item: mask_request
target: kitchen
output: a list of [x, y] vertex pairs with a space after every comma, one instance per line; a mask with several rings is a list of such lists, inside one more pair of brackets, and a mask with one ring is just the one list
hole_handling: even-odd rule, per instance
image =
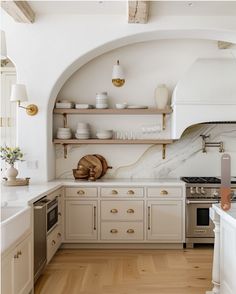
[[[18, 163], [19, 177], [29, 182], [29, 186], [9, 187], [5, 181], [2, 186], [2, 214], [12, 205], [24, 225], [17, 229], [19, 235], [9, 236], [7, 229], [2, 242], [3, 261], [12, 251], [19, 262], [22, 250], [14, 249], [28, 237], [28, 253], [31, 257], [26, 287], [19, 283], [16, 290], [7, 288], [6, 293], [29, 293], [33, 287], [33, 273], [36, 281], [35, 293], [49, 293], [58, 285], [58, 293], [66, 293], [65, 286], [77, 293], [115, 293], [125, 293], [127, 286], [136, 293], [204, 293], [220, 282], [217, 275], [211, 276], [213, 248], [199, 243], [214, 243], [213, 225], [209, 215], [210, 206], [219, 199], [222, 154], [231, 155], [231, 175], [236, 176], [235, 81], [235, 2], [150, 2], [149, 15], [144, 21], [142, 14], [148, 6], [147, 1], [140, 1], [141, 20], [127, 20], [127, 1], [91, 1], [57, 2], [28, 1], [28, 5], [35, 14], [30, 23], [17, 23], [2, 5], [2, 28], [5, 32], [8, 56], [13, 63], [7, 63], [4, 74], [11, 79], [11, 84], [24, 84], [28, 94], [23, 93], [22, 106], [35, 105], [37, 110], [35, 115], [27, 115], [26, 111], [17, 107], [17, 125], [3, 129], [5, 135], [2, 142], [14, 147], [14, 133], [17, 133], [17, 144], [23, 153], [23, 161]], [[15, 87], [15, 92], [6, 89], [8, 100], [18, 101], [17, 93], [22, 95], [22, 87]], [[12, 268], [7, 266], [1, 270], [9, 280]], [[63, 264], [68, 257], [69, 262], [63, 272], [57, 266], [57, 262]], [[133, 1], [128, 7], [131, 14], [137, 2]], [[98, 267], [102, 257], [109, 266]], [[16, 103], [9, 102], [10, 107], [16, 112]], [[77, 260], [77, 270], [73, 271], [73, 259]], [[91, 181], [80, 180], [86, 167], [85, 177]], [[233, 288], [222, 293], [235, 293]], [[236, 184], [232, 176], [232, 191]], [[121, 278], [127, 274], [131, 281]], [[11, 141], [4, 141], [6, 136], [11, 137]], [[191, 234], [191, 230], [197, 232], [197, 237]], [[10, 223], [2, 222], [2, 228]], [[40, 244], [43, 239], [44, 253]], [[33, 263], [38, 258], [38, 267]], [[93, 163], [88, 166], [88, 159]], [[47, 276], [52, 282], [47, 283]]]

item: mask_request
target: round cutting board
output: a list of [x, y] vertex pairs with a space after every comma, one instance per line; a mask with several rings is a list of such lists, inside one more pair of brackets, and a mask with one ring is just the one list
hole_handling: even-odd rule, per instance
[[105, 175], [107, 171], [107, 169], [111, 169], [113, 167], [108, 166], [106, 159], [101, 155], [97, 154], [94, 154], [94, 156], [95, 156], [100, 159], [100, 160], [102, 164], [103, 169], [102, 172], [101, 177]]
[[97, 179], [101, 177], [103, 170], [103, 166], [101, 160], [97, 157], [93, 155], [86, 155], [79, 160], [78, 165], [82, 165], [86, 168], [88, 169], [92, 167], [94, 167], [95, 174], [95, 178]]

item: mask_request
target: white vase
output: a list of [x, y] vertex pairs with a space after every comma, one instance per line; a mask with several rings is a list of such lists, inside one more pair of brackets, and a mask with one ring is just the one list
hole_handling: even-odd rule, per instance
[[158, 85], [155, 91], [155, 95], [156, 105], [158, 109], [165, 109], [167, 107], [169, 96], [168, 89], [165, 84], [161, 84], [159, 85]]
[[15, 181], [18, 174], [18, 170], [13, 166], [15, 165], [10, 165], [10, 166], [6, 171], [5, 176], [7, 177], [8, 181]]

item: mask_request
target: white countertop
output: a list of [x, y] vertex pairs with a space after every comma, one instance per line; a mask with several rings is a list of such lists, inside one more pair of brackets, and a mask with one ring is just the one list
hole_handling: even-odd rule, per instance
[[235, 227], [236, 230], [236, 203], [234, 202], [235, 203], [231, 203], [231, 209], [228, 211], [226, 211], [222, 210], [220, 204], [215, 204], [213, 205], [213, 209], [217, 212], [218, 216], [219, 214], [222, 220], [223, 219]]
[[179, 179], [101, 179], [94, 182], [89, 182], [86, 180], [77, 180], [59, 179], [48, 182], [40, 183], [32, 183], [28, 186], [20, 186], [10, 187], [1, 185], [1, 199], [2, 205], [6, 204], [11, 205], [29, 205], [33, 203], [43, 197], [61, 187], [66, 186], [78, 186], [82, 187], [105, 186], [134, 186], [166, 186], [164, 185], [173, 186], [180, 186], [185, 187], [185, 183]]

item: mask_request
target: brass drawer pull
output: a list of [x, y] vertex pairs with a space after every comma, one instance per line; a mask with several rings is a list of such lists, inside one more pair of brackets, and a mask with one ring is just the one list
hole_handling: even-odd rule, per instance
[[116, 190], [112, 190], [111, 193], [113, 195], [117, 195], [118, 193], [118, 191]]
[[51, 244], [53, 247], [56, 243], [55, 240], [52, 240]]
[[129, 229], [128, 228], [127, 233], [131, 234], [129, 233], [133, 233], [136, 232], [132, 229]]
[[128, 190], [127, 193], [129, 195], [134, 195], [136, 193], [132, 190]]
[[77, 194], [80, 195], [84, 195], [86, 193], [84, 192], [86, 191], [81, 190], [77, 191]]
[[111, 228], [110, 233], [118, 233], [118, 230], [116, 229], [112, 229]]
[[116, 209], [111, 209], [110, 212], [113, 213], [118, 213], [118, 210]]
[[168, 195], [168, 191], [167, 190], [163, 190], [159, 193], [162, 195]]
[[133, 209], [129, 209], [128, 208], [127, 213], [132, 214], [134, 213], [134, 210]]
[[22, 253], [23, 252], [19, 251], [17, 253], [18, 256], [22, 255]]
[[59, 233], [57, 235], [59, 239], [61, 237], [61, 233]]

